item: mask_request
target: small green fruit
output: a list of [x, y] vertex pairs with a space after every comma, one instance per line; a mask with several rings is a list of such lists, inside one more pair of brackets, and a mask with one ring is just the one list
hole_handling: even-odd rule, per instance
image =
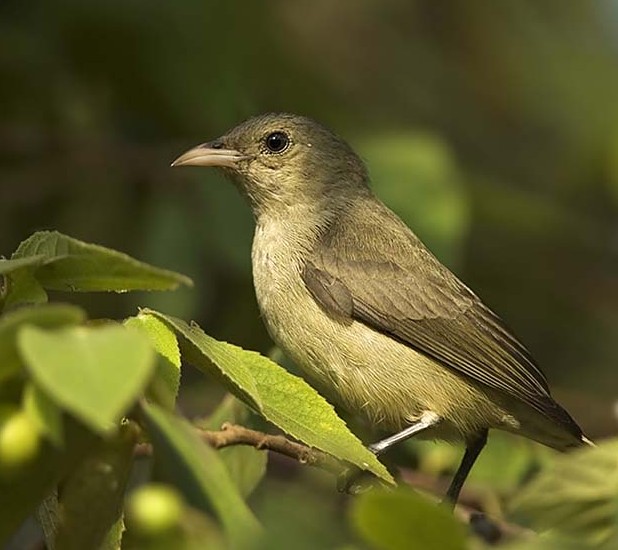
[[183, 512], [183, 501], [177, 492], [169, 486], [158, 484], [149, 484], [137, 490], [130, 496], [127, 508], [127, 522], [129, 528], [145, 536], [153, 536], [162, 534], [178, 526], [181, 520]]
[[0, 472], [10, 473], [17, 470], [32, 460], [38, 453], [40, 446], [40, 434], [36, 426], [25, 412], [19, 411], [6, 417], [0, 425]]

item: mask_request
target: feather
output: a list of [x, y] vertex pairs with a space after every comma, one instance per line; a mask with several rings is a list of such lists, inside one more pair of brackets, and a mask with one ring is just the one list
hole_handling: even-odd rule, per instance
[[336, 317], [354, 319], [411, 347], [459, 374], [515, 398], [540, 412], [578, 439], [582, 437], [581, 430], [566, 411], [552, 399], [546, 379], [529, 352], [511, 332], [499, 317], [483, 304], [479, 298], [433, 256], [399, 218], [380, 202], [368, 196], [365, 200], [355, 202], [327, 227], [306, 262], [302, 274], [306, 287], [325, 312]]

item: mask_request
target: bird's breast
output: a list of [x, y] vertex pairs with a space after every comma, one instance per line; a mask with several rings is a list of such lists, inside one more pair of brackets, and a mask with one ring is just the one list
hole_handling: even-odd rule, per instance
[[[329, 398], [340, 403], [351, 412], [360, 413], [372, 422], [393, 430], [398, 429], [427, 410], [432, 410], [444, 418], [465, 417], [465, 425], [458, 426], [456, 431], [463, 433], [476, 430], [492, 405], [474, 387], [419, 353], [360, 322], [334, 319], [324, 312], [305, 287], [301, 274], [307, 252], [302, 240], [285, 230], [285, 225], [256, 226], [252, 254], [253, 275], [257, 301], [266, 327], [274, 341], [306, 374], [311, 382]], [[453, 407], [467, 409], [469, 414], [454, 414]], [[496, 417], [500, 412], [491, 410], [488, 415]]]
[[304, 290], [300, 273], [302, 259], [300, 252], [285, 227], [278, 224], [258, 225], [255, 232], [252, 250], [252, 268], [257, 301], [267, 328], [276, 341], [278, 332], [290, 323], [289, 309], [300, 307]]

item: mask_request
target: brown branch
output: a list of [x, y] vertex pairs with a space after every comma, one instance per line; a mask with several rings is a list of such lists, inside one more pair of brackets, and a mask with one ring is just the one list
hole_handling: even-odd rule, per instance
[[[237, 445], [251, 446], [257, 449], [271, 451], [286, 456], [304, 464], [323, 469], [337, 475], [341, 474], [346, 470], [340, 461], [325, 453], [297, 442], [292, 441], [281, 435], [272, 435], [225, 422], [220, 431], [215, 431], [196, 429], [201, 439], [216, 449]], [[455, 517], [468, 526], [480, 538], [491, 545], [505, 539], [520, 538], [534, 535], [534, 533], [520, 526], [500, 520], [491, 519], [480, 511], [483, 507], [483, 498], [478, 492], [465, 488], [454, 511]], [[437, 502], [445, 492], [445, 481], [441, 478], [406, 469], [402, 471], [404, 481], [414, 487], [433, 494]], [[135, 450], [136, 456], [152, 456], [152, 446], [147, 443], [140, 443]]]
[[200, 437], [214, 448], [218, 449], [234, 445], [248, 445], [260, 450], [267, 450], [275, 452], [296, 460], [302, 464], [320, 468], [335, 474], [341, 473], [344, 469], [339, 461], [324, 452], [290, 440], [281, 435], [272, 435], [225, 422], [220, 431], [199, 430]]
[[[259, 450], [266, 450], [275, 452], [293, 459], [303, 464], [323, 469], [337, 475], [343, 472], [345, 468], [342, 466], [341, 462], [326, 453], [299, 443], [292, 441], [281, 435], [272, 435], [225, 422], [219, 431], [204, 430], [196, 428], [198, 434], [202, 440], [214, 448], [219, 449], [236, 445], [242, 445], [251, 446]], [[140, 457], [152, 455], [152, 446], [147, 443], [142, 443], [136, 446], [135, 455]]]

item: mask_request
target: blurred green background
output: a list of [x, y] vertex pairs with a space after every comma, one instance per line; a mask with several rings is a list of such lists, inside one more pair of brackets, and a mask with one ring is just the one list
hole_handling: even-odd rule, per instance
[[[9, 255], [19, 242], [37, 229], [56, 229], [80, 239], [118, 248], [139, 258], [190, 275], [197, 285], [191, 290], [159, 295], [82, 296], [92, 316], [123, 317], [145, 304], [199, 323], [213, 336], [268, 353], [271, 345], [259, 318], [250, 278], [251, 215], [241, 197], [213, 171], [169, 168], [170, 161], [189, 147], [216, 137], [247, 117], [267, 111], [290, 111], [314, 117], [347, 139], [367, 159], [376, 192], [409, 223], [438, 256], [493, 307], [528, 345], [547, 374], [556, 395], [594, 438], [617, 433], [615, 405], [618, 394], [618, 4], [610, 0], [587, 2], [557, 0], [440, 2], [401, 0], [210, 1], [206, 0], [3, 0], [0, 9], [0, 254]], [[200, 378], [186, 375], [181, 405], [193, 414], [206, 414], [214, 405]]]

